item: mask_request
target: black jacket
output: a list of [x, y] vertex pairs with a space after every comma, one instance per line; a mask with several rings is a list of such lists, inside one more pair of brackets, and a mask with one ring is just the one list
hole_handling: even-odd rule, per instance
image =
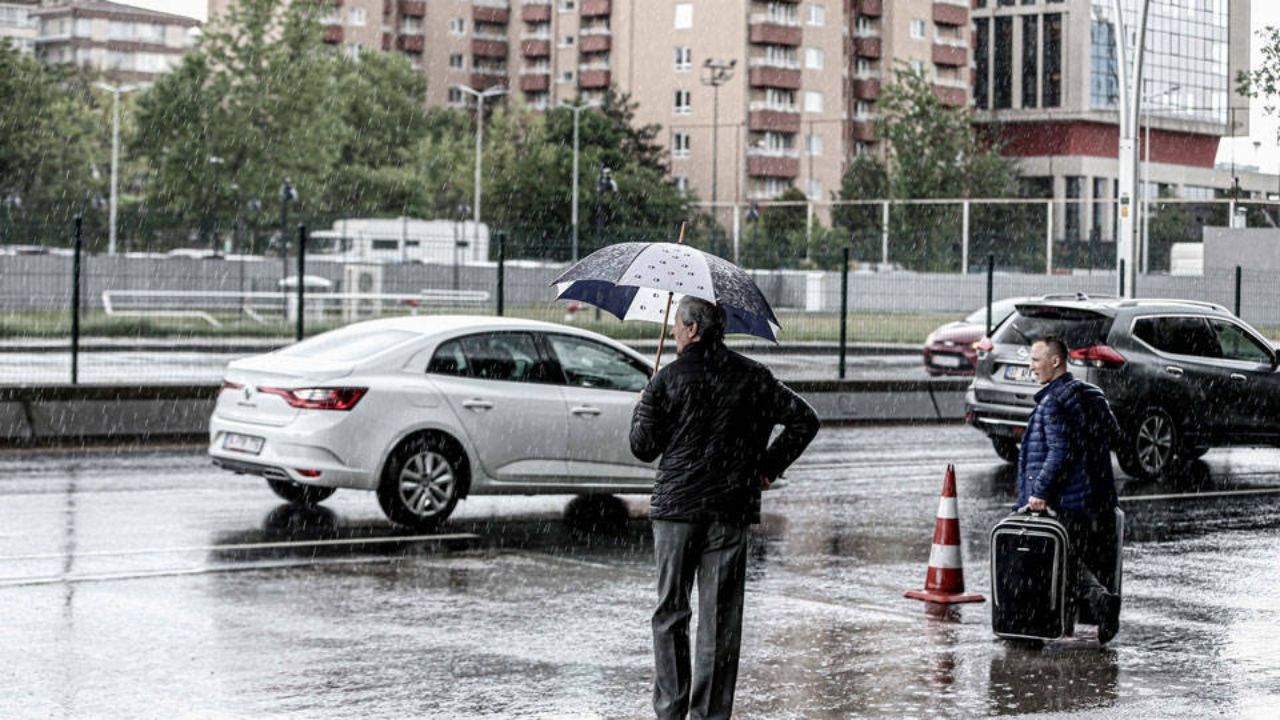
[[[721, 342], [698, 342], [686, 347], [676, 360], [659, 371], [650, 382], [633, 414], [630, 436], [632, 453], [646, 463], [662, 455], [651, 501], [651, 518], [660, 520], [759, 523], [761, 476], [776, 479], [803, 451], [815, 436], [820, 422], [809, 404], [776, 379], [766, 367], [726, 348]], [[776, 425], [784, 425], [784, 431], [770, 445], [769, 438]]]

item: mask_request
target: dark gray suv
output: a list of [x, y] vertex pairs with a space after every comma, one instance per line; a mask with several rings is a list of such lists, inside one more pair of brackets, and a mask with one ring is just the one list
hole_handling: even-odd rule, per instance
[[1051, 334], [1062, 337], [1070, 348], [1069, 369], [1077, 377], [1102, 387], [1128, 437], [1115, 451], [1122, 469], [1131, 476], [1152, 480], [1165, 476], [1179, 459], [1197, 458], [1211, 448], [1231, 445], [1280, 446], [1280, 376], [1276, 349], [1262, 335], [1219, 305], [1181, 300], [1091, 298], [1081, 295], [1072, 300], [1046, 300], [1024, 303], [979, 346], [976, 376], [966, 395], [966, 421], [989, 436], [1000, 458], [1016, 463], [1019, 443], [1039, 386], [1029, 367], [1029, 347], [1035, 339]]

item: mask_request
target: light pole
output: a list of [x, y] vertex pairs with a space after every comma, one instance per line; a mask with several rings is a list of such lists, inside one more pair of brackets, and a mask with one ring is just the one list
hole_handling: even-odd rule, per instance
[[[713, 88], [712, 158], [711, 209], [713, 220], [715, 216], [718, 197], [718, 88], [732, 78], [733, 70], [736, 65], [736, 60], [725, 61], [708, 58], [703, 64], [702, 83]], [[713, 224], [712, 231], [713, 240], [717, 239], [717, 225]], [[713, 243], [713, 253], [716, 249], [718, 241]]]
[[1150, 110], [1145, 103], [1179, 91], [1180, 85], [1174, 85], [1160, 92], [1144, 96], [1145, 133], [1144, 150], [1143, 179], [1144, 189], [1142, 200], [1143, 217], [1141, 252], [1143, 274], [1149, 273], [1149, 232], [1150, 208], [1151, 202], [1149, 197], [1151, 193], [1150, 172], [1151, 147], [1151, 119]]
[[571, 260], [576, 263], [579, 256], [579, 157], [579, 118], [580, 112], [589, 106], [583, 105], [563, 105], [573, 113], [573, 155], [572, 178], [572, 204], [571, 215], [572, 237]]
[[[279, 237], [282, 262], [282, 271], [281, 284], [284, 305], [281, 312], [287, 317], [287, 304], [288, 290], [287, 281], [289, 259], [288, 250], [288, 228], [287, 211], [289, 202], [298, 200], [298, 194], [287, 175], [283, 181], [279, 194], [281, 211], [280, 216], [280, 226]], [[298, 278], [298, 282], [302, 283], [302, 278]]]
[[1112, 0], [1112, 10], [1116, 27], [1115, 40], [1118, 55], [1119, 95], [1119, 210], [1117, 248], [1117, 275], [1118, 295], [1132, 298], [1136, 276], [1134, 257], [1134, 220], [1132, 205], [1136, 197], [1137, 163], [1135, 134], [1141, 103], [1142, 72], [1144, 63], [1145, 35], [1151, 0], [1142, 0], [1138, 9], [1138, 22], [1132, 66], [1132, 77], [1129, 77], [1122, 5], [1121, 0]]
[[460, 231], [461, 225], [465, 220], [467, 215], [471, 212], [471, 208], [465, 203], [460, 203], [455, 207], [454, 238], [453, 269], [452, 278], [452, 288], [455, 292], [459, 290], [459, 250], [467, 245], [466, 241], [462, 239]]
[[474, 186], [473, 219], [474, 223], [473, 232], [473, 239], [475, 246], [479, 245], [479, 227], [481, 215], [481, 203], [482, 199], [481, 182], [481, 168], [484, 116], [484, 101], [490, 98], [500, 96], [507, 93], [507, 88], [499, 86], [491, 87], [482, 92], [466, 86], [456, 84], [456, 88], [476, 98], [477, 107], [476, 120]]
[[108, 254], [115, 255], [117, 246], [118, 186], [120, 104], [120, 97], [122, 93], [146, 87], [147, 84], [112, 85], [104, 82], [95, 82], [94, 86], [113, 93], [112, 138], [112, 148], [109, 207], [109, 231]]

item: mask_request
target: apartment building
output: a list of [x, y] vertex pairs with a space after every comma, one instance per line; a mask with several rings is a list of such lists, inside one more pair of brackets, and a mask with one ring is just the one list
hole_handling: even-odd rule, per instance
[[[1004, 143], [1004, 153], [1019, 158], [1033, 195], [1071, 200], [1055, 206], [1056, 236], [1059, 240], [1114, 239], [1118, 176], [1119, 32], [1111, 0], [975, 0], [973, 14], [974, 61], [973, 102], [979, 120]], [[1274, 187], [1274, 176], [1215, 170], [1215, 160], [1222, 137], [1248, 134], [1248, 99], [1235, 93], [1236, 72], [1249, 67], [1249, 0], [1190, 0], [1151, 3], [1148, 25], [1139, 157], [1147, 159], [1146, 128], [1150, 127], [1150, 183], [1141, 181], [1148, 169], [1139, 169], [1140, 195], [1151, 199], [1167, 189], [1187, 199], [1207, 199], [1232, 187], [1238, 177], [1241, 197]], [[1130, 34], [1137, 28], [1137, 0], [1123, 0], [1124, 26]]]
[[176, 67], [192, 40], [191, 32], [201, 24], [193, 18], [154, 11], [102, 0], [75, 0], [70, 2], [50, 3], [29, 13], [37, 27], [34, 43], [37, 59], [47, 63], [70, 63], [103, 73], [116, 81], [150, 81]]
[[39, 6], [39, 0], [0, 0], [0, 42], [8, 41], [11, 45], [20, 51], [29, 54], [34, 53], [37, 27], [29, 12]]

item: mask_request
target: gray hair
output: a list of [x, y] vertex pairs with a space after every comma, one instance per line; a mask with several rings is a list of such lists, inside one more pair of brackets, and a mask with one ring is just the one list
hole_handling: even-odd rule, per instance
[[698, 326], [698, 332], [700, 340], [711, 342], [723, 341], [725, 330], [725, 313], [722, 307], [715, 304], [694, 296], [686, 295], [680, 301], [678, 307], [678, 316], [681, 324], [687, 326], [696, 322]]

